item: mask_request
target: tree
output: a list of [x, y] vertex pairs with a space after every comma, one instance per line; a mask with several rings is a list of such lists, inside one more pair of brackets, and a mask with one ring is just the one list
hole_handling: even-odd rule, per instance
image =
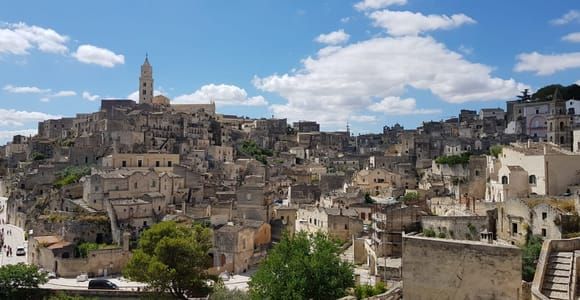
[[212, 294], [210, 295], [209, 300], [228, 300], [232, 299], [241, 300], [250, 300], [250, 296], [247, 292], [237, 289], [232, 290], [228, 290], [223, 283], [222, 281], [215, 286]]
[[420, 198], [417, 192], [407, 192], [402, 198], [403, 203], [407, 203], [410, 202], [415, 201]]
[[160, 222], [142, 233], [138, 246], [124, 271], [125, 276], [133, 280], [147, 283], [158, 292], [167, 292], [180, 299], [196, 296], [206, 296], [211, 290], [208, 282], [217, 278], [207, 274], [207, 270], [212, 265], [208, 255], [209, 251], [212, 247], [211, 230], [198, 224], [191, 226], [169, 222]]
[[345, 296], [347, 288], [354, 286], [354, 276], [352, 264], [342, 261], [339, 257], [340, 248], [337, 242], [322, 233], [310, 234], [303, 232], [298, 232], [294, 236], [284, 233], [281, 241], [270, 252], [257, 271], [252, 277], [249, 283], [252, 299], [335, 299]]
[[495, 145], [491, 147], [490, 148], [490, 155], [494, 156], [496, 158], [500, 157], [499, 156], [502, 152], [502, 146], [500, 145]]
[[522, 276], [525, 281], [529, 282], [533, 281], [537, 264], [541, 250], [543, 242], [541, 237], [529, 234], [526, 243], [522, 249]]
[[27, 265], [23, 263], [12, 265], [7, 265], [0, 267], [0, 299], [34, 299], [34, 290], [40, 285], [48, 282], [46, 274], [39, 271], [38, 267], [34, 265]]

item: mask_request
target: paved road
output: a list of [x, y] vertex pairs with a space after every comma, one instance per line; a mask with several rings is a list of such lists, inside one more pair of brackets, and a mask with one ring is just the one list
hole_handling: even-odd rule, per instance
[[[0, 253], [0, 266], [12, 264], [16, 264], [21, 262], [26, 263], [27, 261], [27, 256], [16, 256], [16, 251], [17, 247], [24, 247], [27, 251], [27, 243], [24, 239], [24, 231], [20, 228], [16, 226], [8, 224], [2, 224], [1, 225], [2, 221], [6, 222], [6, 197], [0, 197], [0, 207], [3, 207], [2, 211], [0, 212], [0, 232], [4, 231], [4, 244], [12, 248], [12, 256], [9, 256], [8, 257], [4, 247]], [[7, 234], [9, 230], [12, 234]]]

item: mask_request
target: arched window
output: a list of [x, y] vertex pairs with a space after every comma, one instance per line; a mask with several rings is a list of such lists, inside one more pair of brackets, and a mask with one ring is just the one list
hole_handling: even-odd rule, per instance
[[536, 185], [536, 176], [534, 175], [530, 175], [529, 178], [529, 184]]
[[508, 184], [508, 177], [504, 175], [504, 177], [503, 175], [501, 179], [502, 183], [503, 184]]
[[564, 122], [560, 122], [560, 130], [564, 130]]

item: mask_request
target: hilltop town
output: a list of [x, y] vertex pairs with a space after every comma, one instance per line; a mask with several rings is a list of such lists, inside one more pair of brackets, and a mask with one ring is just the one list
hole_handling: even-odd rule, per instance
[[[353, 264], [357, 284], [387, 283], [386, 299], [576, 299], [578, 279], [577, 251], [580, 247], [580, 216], [580, 102], [559, 88], [532, 95], [527, 90], [503, 108], [483, 108], [479, 111], [461, 110], [455, 118], [425, 122], [414, 130], [396, 124], [384, 127], [383, 133], [354, 135], [347, 126], [344, 131], [324, 132], [314, 119], [290, 123], [287, 119], [243, 117], [218, 113], [215, 103], [175, 104], [164, 95], [154, 95], [154, 70], [147, 57], [140, 69], [138, 101], [126, 99], [103, 99], [97, 112], [39, 122], [36, 136], [18, 135], [0, 149], [0, 191], [3, 221], [11, 226], [13, 247], [27, 246], [22, 257], [3, 257], [2, 264], [21, 261], [37, 266], [60, 278], [105, 277], [122, 275], [143, 232], [160, 222], [171, 221], [182, 224], [203, 224], [212, 231], [208, 273], [223, 276], [244, 276], [259, 267], [274, 245], [288, 234], [322, 232], [341, 242], [341, 259]], [[528, 248], [538, 239], [540, 252], [530, 260]]]

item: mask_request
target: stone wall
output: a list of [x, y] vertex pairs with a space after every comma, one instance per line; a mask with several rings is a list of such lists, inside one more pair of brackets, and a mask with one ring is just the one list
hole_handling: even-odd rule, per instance
[[437, 235], [441, 233], [445, 234], [446, 238], [457, 240], [480, 240], [480, 232], [484, 231], [488, 229], [488, 220], [487, 216], [423, 216], [421, 219], [421, 223], [423, 230], [428, 229], [434, 230]]
[[477, 242], [466, 241], [462, 242], [439, 239], [405, 236], [403, 240], [403, 255], [402, 259], [403, 271], [403, 292], [404, 298], [417, 300], [428, 299], [521, 299], [522, 292], [521, 283], [521, 250], [513, 246], [493, 245]]

